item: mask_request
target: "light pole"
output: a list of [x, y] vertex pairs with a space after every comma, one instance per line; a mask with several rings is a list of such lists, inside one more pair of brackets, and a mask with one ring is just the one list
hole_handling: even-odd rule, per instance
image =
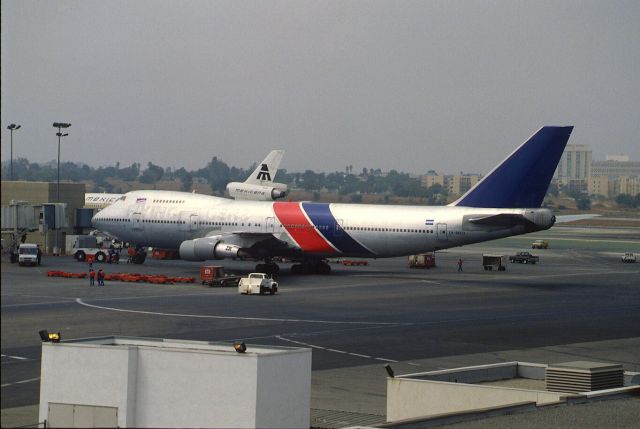
[[11, 142], [10, 157], [11, 157], [10, 162], [10, 180], [13, 181], [13, 148], [12, 141], [13, 131], [21, 128], [21, 125], [17, 125], [12, 123], [6, 128], [10, 130], [11, 138], [10, 137]]
[[[61, 129], [70, 127], [72, 125], [69, 123], [54, 122], [52, 127], [58, 128], [58, 132], [56, 134], [58, 137], [58, 144], [57, 177], [57, 203], [60, 203], [60, 187], [59, 189], [60, 181], [60, 149], [61, 137], [68, 136], [68, 133], [62, 133]], [[55, 238], [56, 236], [56, 242], [55, 246], [54, 253], [59, 252], [58, 241], [58, 234], [60, 230], [56, 229]], [[57, 216], [57, 209], [56, 214]]]
[[60, 191], [59, 187], [60, 181], [60, 149], [61, 137], [68, 136], [68, 133], [62, 133], [61, 130], [63, 128], [67, 128], [72, 125], [69, 123], [54, 122], [52, 127], [58, 128], [58, 132], [56, 134], [58, 137], [58, 147], [57, 170], [57, 202], [60, 203]]

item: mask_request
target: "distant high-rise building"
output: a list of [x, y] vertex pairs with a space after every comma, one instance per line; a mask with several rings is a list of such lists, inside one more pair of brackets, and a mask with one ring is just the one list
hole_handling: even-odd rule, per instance
[[606, 155], [606, 156], [605, 160], [608, 161], [627, 162], [631, 161], [630, 160], [628, 155]]
[[554, 176], [560, 184], [567, 185], [570, 181], [579, 180], [584, 180], [586, 182], [591, 175], [592, 153], [591, 149], [585, 145], [567, 144]]
[[604, 161], [592, 161], [592, 175], [605, 176], [612, 180], [621, 177], [636, 177], [640, 176], [640, 162], [636, 161], [625, 161], [611, 160], [612, 159]]
[[462, 173], [459, 175], [446, 175], [444, 178], [444, 186], [447, 190], [450, 195], [461, 195], [468, 191], [472, 187], [479, 182], [482, 176], [478, 174], [466, 174]]
[[588, 181], [588, 191], [590, 195], [600, 195], [606, 197], [610, 197], [613, 191], [613, 183], [609, 181], [608, 176], [591, 176]]

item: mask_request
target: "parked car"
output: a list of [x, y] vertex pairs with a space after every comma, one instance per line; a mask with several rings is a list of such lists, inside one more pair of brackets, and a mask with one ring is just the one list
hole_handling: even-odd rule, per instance
[[533, 248], [531, 249], [547, 249], [548, 247], [548, 241], [539, 239], [533, 242], [531, 247]]
[[633, 254], [635, 253], [627, 252], [622, 257], [622, 262], [627, 263], [635, 263], [636, 261], [636, 256]]
[[518, 253], [509, 257], [510, 262], [514, 263], [515, 262], [527, 264], [535, 264], [539, 261], [539, 257], [533, 255], [528, 252], [518, 252]]

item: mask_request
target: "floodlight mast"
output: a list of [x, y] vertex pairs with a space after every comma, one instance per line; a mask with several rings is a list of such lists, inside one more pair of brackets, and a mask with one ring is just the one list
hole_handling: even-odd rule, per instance
[[11, 134], [10, 141], [11, 141], [10, 146], [10, 181], [13, 181], [13, 142], [12, 144], [13, 138], [13, 131], [21, 128], [21, 125], [17, 125], [12, 123], [6, 127], [10, 130], [10, 136]]
[[[57, 170], [57, 195], [56, 202], [60, 204], [60, 186], [59, 188], [60, 182], [60, 151], [61, 137], [68, 136], [68, 133], [62, 133], [61, 129], [70, 127], [71, 125], [70, 123], [54, 122], [52, 127], [58, 128], [58, 132], [56, 134], [58, 137], [58, 147]], [[56, 240], [56, 248], [59, 252], [58, 245], [58, 231], [57, 229], [55, 234]]]
[[60, 199], [60, 190], [59, 186], [60, 182], [60, 151], [61, 137], [68, 136], [68, 133], [63, 134], [61, 131], [62, 128], [67, 128], [71, 126], [71, 123], [54, 122], [52, 127], [58, 128], [58, 132], [56, 134], [58, 137], [58, 146], [57, 169], [57, 203], [61, 202]]

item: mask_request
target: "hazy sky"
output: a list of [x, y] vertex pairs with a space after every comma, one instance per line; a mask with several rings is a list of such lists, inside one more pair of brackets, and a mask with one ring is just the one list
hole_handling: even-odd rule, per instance
[[62, 159], [96, 165], [150, 161], [163, 166], [203, 167], [214, 155], [231, 165], [247, 167], [277, 147], [287, 151], [281, 167], [291, 170], [342, 171], [350, 163], [356, 172], [368, 167], [423, 173], [430, 169], [448, 172], [486, 172], [542, 125], [576, 125], [570, 143], [590, 145], [596, 160], [608, 154], [625, 154], [640, 161], [640, 1], [471, 1], [139, 1], [1, 1], [2, 161], [9, 159], [9, 123], [21, 123], [22, 129], [14, 133], [14, 156], [47, 162], [57, 157], [56, 121], [73, 123], [62, 143]]

